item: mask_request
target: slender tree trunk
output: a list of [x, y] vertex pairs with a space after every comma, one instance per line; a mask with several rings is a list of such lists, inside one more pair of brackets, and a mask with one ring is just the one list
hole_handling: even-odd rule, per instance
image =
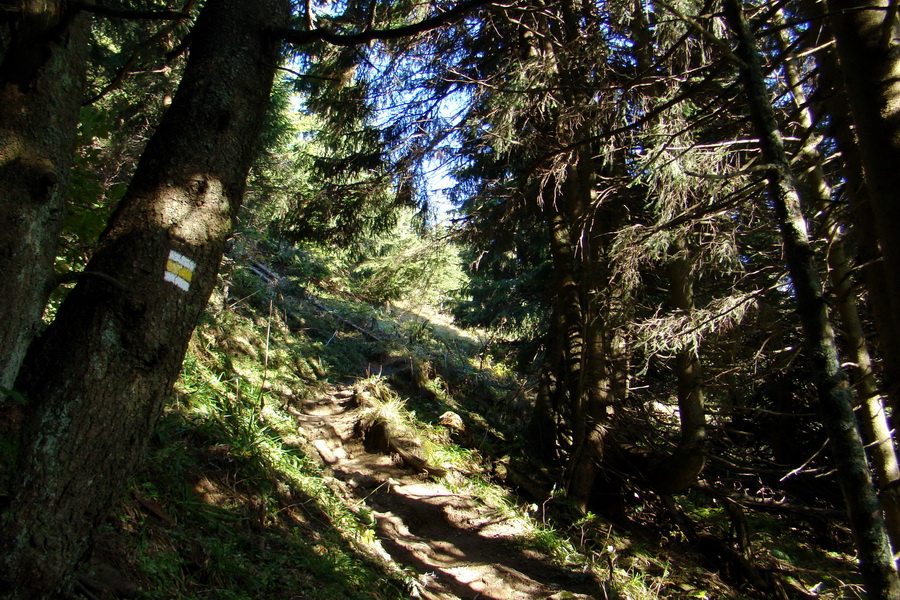
[[[894, 442], [886, 414], [884, 399], [878, 389], [875, 373], [857, 308], [856, 294], [853, 288], [852, 267], [845, 253], [841, 226], [833, 217], [829, 217], [829, 249], [826, 255], [832, 289], [840, 319], [849, 357], [852, 363], [851, 374], [861, 408], [859, 418], [869, 455], [876, 473], [888, 533], [894, 553], [900, 550], [900, 492], [894, 483], [900, 479], [900, 472]], [[798, 111], [798, 120], [801, 128], [800, 137], [805, 140], [798, 155], [807, 166], [805, 172], [809, 197], [805, 203], [810, 206], [817, 206], [825, 215], [832, 200], [832, 190], [826, 179], [822, 165], [822, 157], [818, 150], [820, 139], [814, 132], [814, 119], [798, 72], [789, 59], [784, 65], [785, 78]], [[789, 45], [786, 29], [779, 32], [779, 42], [782, 52], [786, 52]], [[779, 10], [779, 20], [783, 25], [784, 19]]]
[[[677, 391], [681, 429], [681, 446], [695, 446], [705, 438], [706, 428], [704, 397], [702, 383], [702, 365], [695, 349], [685, 348], [677, 353], [676, 358]], [[671, 257], [668, 266], [670, 286], [670, 297], [673, 307], [684, 312], [694, 311], [693, 279], [691, 275], [691, 263], [686, 242], [679, 237], [673, 244]]]
[[[706, 436], [706, 425], [702, 376], [702, 366], [696, 349], [684, 348], [676, 353], [677, 394], [681, 434], [681, 439], [678, 447], [648, 474], [648, 483], [659, 492], [665, 494], [681, 493], [694, 484], [705, 467], [706, 459], [703, 446]], [[682, 237], [678, 237], [672, 244], [668, 270], [670, 285], [670, 301], [676, 309], [686, 312], [694, 310], [692, 266], [687, 245]]]
[[887, 417], [883, 396], [879, 392], [871, 359], [856, 305], [856, 296], [852, 288], [851, 267], [843, 249], [842, 235], [835, 226], [832, 230], [832, 240], [828, 256], [829, 271], [837, 306], [848, 348], [847, 353], [852, 362], [853, 383], [856, 388], [861, 410], [859, 418], [880, 489], [880, 497], [891, 545], [895, 554], [900, 550], [900, 489], [896, 488], [900, 480], [900, 473], [893, 435]]
[[876, 326], [878, 347], [883, 360], [881, 365], [882, 387], [894, 414], [900, 414], [900, 331], [892, 313], [891, 299], [885, 275], [885, 266], [879, 245], [876, 221], [865, 180], [857, 139], [853, 129], [844, 87], [839, 81], [839, 75], [833, 49], [825, 48], [815, 53], [821, 81], [830, 91], [827, 109], [831, 119], [831, 129], [842, 158], [841, 165], [846, 181], [844, 196], [848, 199], [851, 209], [851, 232], [858, 251], [858, 259], [867, 293], [868, 304]]
[[65, 586], [68, 574], [87, 549], [92, 532], [99, 525], [142, 454], [181, 366], [188, 340], [215, 284], [218, 266], [242, 198], [246, 176], [255, 152], [275, 69], [279, 65], [281, 42], [268, 34], [269, 28], [283, 24], [290, 12], [287, 0], [208, 0], [194, 30], [190, 58], [176, 96], [146, 148], [131, 183], [86, 270], [104, 275], [81, 280], [63, 304], [53, 324], [29, 351], [17, 384], [27, 399], [27, 421], [20, 452], [18, 485], [0, 524], [0, 560], [4, 590], [19, 598], [44, 598]]
[[2, 10], [11, 21], [11, 38], [0, 62], [0, 289], [4, 290], [0, 307], [0, 387], [11, 389], [29, 344], [40, 328], [42, 315], [51, 285], [56, 246], [63, 223], [69, 170], [74, 152], [79, 109], [84, 90], [87, 43], [87, 17], [63, 13], [64, 1], [24, 0]]
[[822, 288], [788, 160], [767, 89], [755, 39], [744, 17], [740, 0], [724, 0], [726, 17], [738, 40], [738, 56], [742, 59], [741, 71], [753, 122], [757, 130], [764, 159], [771, 167], [767, 179], [784, 247], [785, 256], [817, 390], [824, 423], [829, 436], [857, 547], [862, 575], [870, 598], [900, 598], [900, 584], [890, 551], [884, 521], [870, 475], [852, 406], [852, 399], [846, 379], [842, 372], [831, 326], [828, 319]]
[[869, 200], [874, 218], [874, 226], [883, 259], [884, 280], [890, 305], [889, 318], [893, 320], [891, 336], [900, 332], [900, 239], [895, 228], [900, 221], [900, 204], [897, 200], [897, 192], [900, 188], [900, 74], [900, 49], [894, 40], [895, 15], [891, 9], [892, 0], [828, 0], [827, 5], [845, 91], [856, 132]]

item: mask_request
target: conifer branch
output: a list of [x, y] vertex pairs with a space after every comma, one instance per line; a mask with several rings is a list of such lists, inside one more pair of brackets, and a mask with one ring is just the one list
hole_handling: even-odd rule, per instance
[[740, 67], [746, 66], [744, 61], [739, 58], [731, 49], [728, 45], [711, 32], [704, 27], [695, 19], [683, 13], [671, 4], [663, 0], [657, 0], [660, 5], [692, 28], [701, 36], [721, 51], [731, 62]]
[[[91, 105], [122, 85], [143, 53], [169, 34], [184, 19], [190, 17], [190, 11], [197, 0], [187, 0], [181, 11], [167, 11], [178, 15], [137, 48], [122, 67], [118, 71], [113, 79], [101, 90], [93, 96], [83, 102], [83, 106]], [[166, 62], [170, 61], [179, 56], [185, 47], [185, 40], [182, 41], [177, 48], [166, 55]], [[107, 7], [96, 7], [105, 10]], [[135, 17], [123, 17], [127, 18], [137, 18]], [[117, 11], [119, 9], [111, 9]]]
[[74, 9], [92, 13], [101, 16], [110, 18], [133, 19], [164, 20], [175, 20], [187, 18], [190, 16], [189, 12], [163, 9], [159, 10], [139, 10], [118, 8], [103, 6], [88, 2], [76, 2], [72, 4]]
[[320, 28], [302, 31], [284, 27], [272, 29], [273, 33], [292, 45], [303, 45], [319, 41], [323, 41], [336, 46], [355, 46], [378, 40], [388, 40], [412, 36], [429, 31], [462, 18], [471, 11], [480, 7], [497, 3], [492, 0], [467, 0], [444, 12], [415, 23], [395, 28], [383, 29], [373, 29], [351, 34], [339, 34], [326, 29]]

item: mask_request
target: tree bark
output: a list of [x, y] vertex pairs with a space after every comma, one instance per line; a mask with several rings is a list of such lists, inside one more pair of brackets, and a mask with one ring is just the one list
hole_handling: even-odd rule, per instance
[[894, 553], [900, 552], [900, 490], [897, 486], [900, 481], [900, 473], [893, 434], [888, 421], [884, 399], [878, 389], [872, 362], [857, 309], [855, 294], [852, 288], [851, 267], [843, 249], [842, 235], [835, 226], [832, 230], [832, 239], [828, 256], [829, 271], [837, 308], [840, 315], [848, 354], [852, 362], [852, 379], [857, 392], [861, 409], [859, 418], [880, 489], [880, 498], [889, 537]]
[[846, 181], [844, 192], [851, 208], [851, 233], [857, 248], [857, 260], [860, 265], [867, 294], [868, 304], [876, 327], [878, 348], [882, 357], [881, 372], [881, 385], [894, 413], [900, 415], [900, 331], [892, 313], [891, 298], [886, 279], [885, 266], [879, 244], [875, 216], [866, 183], [857, 138], [853, 129], [849, 107], [832, 48], [823, 48], [815, 54], [823, 87], [830, 91], [826, 108], [831, 118], [831, 130], [842, 158], [841, 165]]
[[[676, 353], [677, 398], [678, 402], [681, 437], [678, 447], [648, 474], [648, 484], [662, 494], [682, 493], [695, 483], [705, 467], [706, 459], [703, 446], [706, 438], [706, 425], [701, 363], [697, 350], [693, 348], [683, 348]], [[670, 250], [671, 255], [667, 267], [670, 285], [670, 301], [675, 309], [688, 313], [695, 308], [694, 301], [692, 267], [688, 246], [680, 235], [672, 244]]]
[[11, 36], [0, 63], [0, 285], [4, 296], [0, 309], [0, 387], [11, 389], [29, 344], [41, 327], [41, 318], [51, 286], [57, 241], [63, 225], [69, 171], [75, 148], [79, 109], [84, 90], [87, 46], [87, 17], [63, 13], [64, 1], [24, 0], [5, 14], [11, 17]]
[[852, 399], [846, 379], [841, 370], [832, 328], [828, 319], [825, 300], [794, 181], [765, 81], [755, 38], [743, 14], [740, 0], [724, 0], [725, 15], [738, 40], [738, 55], [742, 61], [741, 73], [753, 123], [759, 136], [763, 157], [771, 167], [767, 175], [769, 190], [781, 234], [785, 256], [819, 399], [823, 421], [828, 432], [840, 482], [843, 491], [858, 552], [861, 572], [870, 598], [900, 598], [900, 584], [891, 554], [883, 518], [871, 478], [852, 406]]
[[830, 13], [829, 22], [832, 29], [847, 100], [855, 127], [875, 229], [883, 260], [883, 270], [893, 328], [891, 335], [900, 332], [900, 238], [896, 231], [896, 224], [900, 222], [900, 204], [896, 197], [900, 184], [900, 101], [900, 48], [894, 41], [894, 16], [889, 20], [891, 0], [828, 0], [827, 5]]
[[550, 235], [550, 249], [557, 280], [554, 292], [562, 336], [562, 372], [557, 379], [567, 400], [572, 436], [572, 447], [566, 470], [566, 487], [569, 498], [582, 512], [587, 510], [588, 498], [599, 467], [599, 458], [591, 448], [602, 447], [602, 441], [592, 437], [593, 427], [588, 411], [588, 401], [585, 383], [585, 356], [587, 348], [585, 337], [585, 316], [576, 269], [578, 262], [566, 215], [560, 205], [569, 200], [561, 194], [552, 200], [545, 201], [544, 212]]
[[[550, 248], [557, 280], [553, 294], [562, 336], [561, 371], [557, 380], [566, 403], [572, 437], [572, 446], [566, 469], [566, 489], [569, 500], [582, 512], [586, 511], [590, 497], [603, 457], [604, 436], [609, 424], [614, 386], [610, 364], [613, 332], [600, 331], [605, 320], [599, 312], [597, 294], [590, 294], [588, 290], [601, 286], [594, 278], [592, 251], [583, 248], [577, 253], [577, 245], [572, 233], [572, 223], [577, 221], [579, 199], [577, 190], [567, 184], [552, 202], [547, 201], [544, 207], [544, 216], [550, 235]], [[570, 168], [569, 177], [577, 177], [574, 168]]]
[[[852, 265], [845, 252], [842, 225], [830, 214], [827, 225], [829, 247], [826, 258], [832, 291], [842, 327], [843, 336], [851, 363], [851, 375], [861, 409], [859, 416], [866, 446], [876, 474], [880, 490], [879, 494], [891, 545], [894, 553], [900, 550], [900, 492], [894, 483], [900, 478], [900, 474], [894, 441], [887, 418], [884, 398], [879, 391], [871, 358], [857, 306], [857, 297], [853, 288]], [[814, 117], [801, 83], [800, 75], [792, 62], [788, 59], [784, 65], [785, 79], [798, 112], [798, 120], [801, 130], [799, 137], [805, 140], [799, 151], [799, 157], [806, 165], [805, 176], [809, 198], [804, 200], [808, 206], [815, 206], [825, 215], [832, 200], [832, 190], [825, 176], [822, 157], [818, 149], [820, 138], [814, 131]], [[782, 52], [786, 53], [790, 44], [786, 30], [780, 29], [779, 44]], [[778, 11], [779, 24], [784, 24], [784, 16]]]
[[552, 307], [547, 343], [542, 363], [534, 410], [528, 425], [528, 436], [530, 445], [537, 454], [549, 462], [561, 461], [564, 446], [560, 429], [561, 410], [559, 398], [561, 389], [557, 378], [562, 360], [562, 346], [558, 332], [562, 328], [558, 308]]
[[87, 269], [107, 277], [82, 279], [60, 308], [56, 319], [29, 351], [16, 385], [27, 398], [27, 420], [21, 443], [17, 486], [0, 524], [1, 590], [20, 598], [43, 598], [65, 587], [69, 573], [88, 548], [90, 538], [140, 458], [182, 364], [188, 340], [215, 284], [218, 266], [242, 198], [246, 176], [254, 156], [275, 70], [279, 63], [281, 43], [269, 30], [286, 22], [290, 8], [287, 0], [208, 0], [195, 27], [189, 61], [172, 104], [145, 149], [131, 184], [113, 216]]
[[[695, 349], [686, 348], [679, 351], [676, 356], [677, 393], [681, 428], [681, 446], [696, 446], [706, 437], [706, 427], [704, 397], [702, 383], [702, 365]], [[683, 239], [679, 238], [672, 244], [672, 255], [667, 266], [670, 284], [670, 299], [673, 307], [681, 311], [689, 312], [694, 310], [693, 279], [691, 273], [691, 264], [688, 247]]]

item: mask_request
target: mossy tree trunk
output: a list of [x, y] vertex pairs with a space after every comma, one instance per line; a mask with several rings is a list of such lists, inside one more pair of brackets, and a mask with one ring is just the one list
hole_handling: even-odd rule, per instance
[[737, 54], [742, 61], [741, 74], [753, 125], [757, 131], [763, 156], [770, 169], [767, 175], [769, 191], [781, 235], [786, 260], [818, 396], [824, 424], [829, 435], [839, 481], [843, 491], [857, 548], [860, 568], [870, 598], [900, 598], [900, 584], [891, 554], [884, 521], [870, 474], [852, 405], [852, 398], [846, 378], [842, 371], [818, 271], [792, 173], [770, 98], [755, 39], [744, 16], [740, 0], [724, 0], [725, 15], [738, 41]]
[[879, 495], [892, 548], [895, 554], [900, 551], [900, 489], [896, 488], [900, 480], [900, 467], [896, 453], [894, 436], [888, 420], [884, 398], [878, 389], [872, 359], [869, 353], [862, 324], [856, 307], [856, 295], [852, 285], [852, 266], [844, 251], [842, 235], [836, 226], [833, 230], [828, 257], [829, 273], [833, 288], [836, 307], [841, 318], [842, 332], [846, 342], [848, 356], [852, 363], [852, 378], [859, 400], [860, 412], [859, 417], [867, 449], [872, 462], [879, 486]]
[[275, 70], [279, 64], [281, 43], [270, 34], [270, 28], [284, 23], [291, 9], [287, 0], [208, 0], [194, 29], [189, 63], [172, 104], [146, 147], [130, 185], [86, 270], [105, 275], [82, 279], [60, 308], [55, 321], [29, 351], [16, 384], [27, 399], [15, 493], [2, 515], [0, 550], [3, 590], [17, 598], [44, 598], [64, 588], [69, 574], [88, 548], [91, 535], [104, 518], [139, 459], [180, 370], [189, 338], [215, 284], [218, 266], [242, 198], [246, 176], [254, 156]]
[[87, 46], [87, 17], [65, 12], [65, 2], [45, 0], [22, 0], [1, 8], [9, 26], [9, 37], [0, 62], [0, 289], [4, 290], [0, 310], [0, 387], [12, 388], [29, 343], [40, 328], [42, 315], [51, 285], [57, 240], [63, 225], [69, 169], [74, 154], [79, 111], [84, 90]]

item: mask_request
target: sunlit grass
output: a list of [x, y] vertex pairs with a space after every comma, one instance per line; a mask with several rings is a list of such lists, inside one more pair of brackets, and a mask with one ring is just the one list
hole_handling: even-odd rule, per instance
[[[134, 513], [125, 522], [139, 538], [140, 567], [153, 589], [147, 598], [266, 598], [284, 589], [288, 598], [407, 598], [413, 576], [384, 561], [376, 546], [373, 513], [324, 472], [287, 409], [340, 383], [354, 387], [364, 421], [385, 420], [395, 434], [414, 444], [428, 464], [448, 471], [439, 481], [454, 493], [473, 497], [518, 532], [516, 543], [589, 580], [605, 581], [624, 600], [650, 600], [669, 597], [726, 597], [706, 585], [689, 580], [678, 567], [637, 550], [627, 535], [595, 515], [577, 516], [558, 489], [543, 503], [522, 499], [498, 482], [497, 465], [522, 458], [521, 420], [511, 416], [510, 395], [522, 386], [502, 352], [493, 352], [484, 331], [469, 337], [457, 335], [447, 323], [433, 324], [418, 316], [390, 315], [335, 295], [319, 303], [327, 309], [304, 309], [301, 302], [284, 300], [289, 309], [269, 311], [264, 289], [253, 290], [253, 278], [245, 278], [241, 292], [255, 294], [233, 310], [207, 319], [195, 335], [151, 461], [153, 474], [134, 491], [140, 498], [153, 498], [174, 519], [175, 529], [142, 529]], [[371, 373], [351, 383], [346, 375], [363, 376], [367, 363], [372, 370], [389, 357], [401, 357], [413, 366], [401, 382]], [[386, 344], [379, 346], [333, 317], [332, 312], [382, 336]], [[441, 413], [455, 411], [467, 425], [463, 432], [439, 424]]]
[[[304, 453], [292, 418], [284, 410], [283, 398], [261, 388], [263, 381], [259, 359], [243, 361], [242, 376], [229, 369], [228, 330], [201, 332], [193, 339], [174, 400], [158, 430], [159, 443], [152, 453], [146, 480], [136, 482], [135, 495], [154, 505], [172, 524], [148, 529], [139, 525], [140, 514], [130, 510], [122, 529], [136, 533], [136, 562], [147, 587], [146, 598], [252, 598], [277, 597], [281, 589], [286, 597], [333, 599], [407, 597], [408, 584], [401, 571], [386, 563], [372, 545], [376, 538], [371, 523], [362, 521], [336, 486], [330, 485], [319, 464]], [[229, 320], [242, 339], [252, 339], [266, 323], [233, 316]], [[270, 383], [290, 377], [279, 365], [286, 360], [277, 347], [271, 347]], [[204, 342], [204, 332], [208, 339], [219, 339], [219, 344]]]

